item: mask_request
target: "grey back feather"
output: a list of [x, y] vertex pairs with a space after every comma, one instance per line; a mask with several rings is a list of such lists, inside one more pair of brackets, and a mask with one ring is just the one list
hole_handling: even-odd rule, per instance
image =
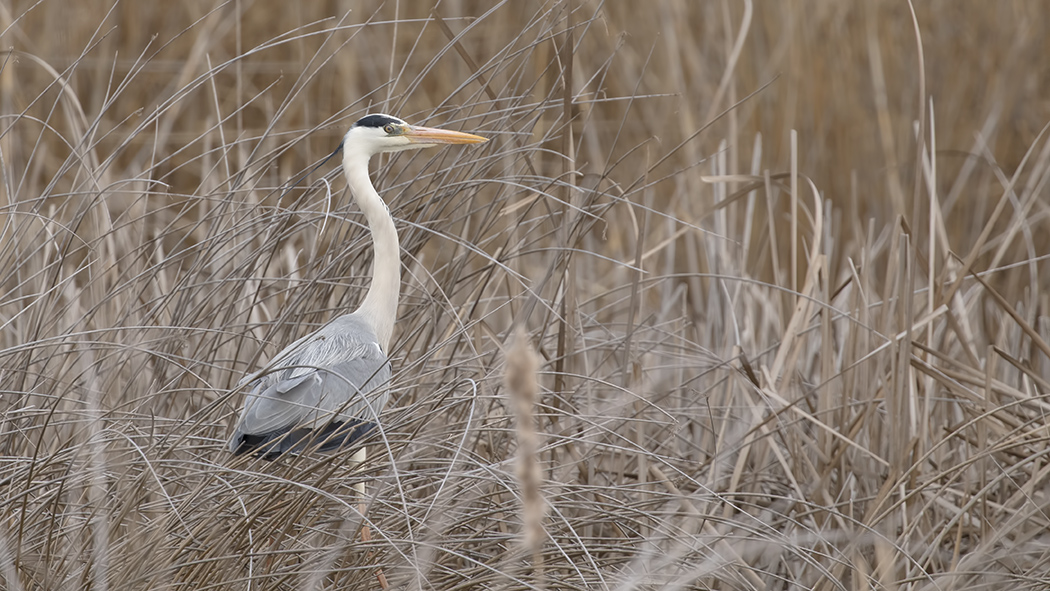
[[391, 376], [390, 364], [369, 324], [354, 313], [336, 318], [320, 329], [299, 339], [278, 353], [268, 365], [263, 375], [250, 376], [245, 379], [250, 383], [243, 409], [230, 444], [231, 451], [236, 451], [244, 435], [261, 435], [303, 428], [312, 429], [322, 428], [332, 422], [353, 420], [375, 423], [389, 396], [388, 383]]

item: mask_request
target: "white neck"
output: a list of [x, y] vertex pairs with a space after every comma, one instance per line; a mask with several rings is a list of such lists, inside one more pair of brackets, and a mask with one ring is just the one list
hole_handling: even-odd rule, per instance
[[368, 221], [373, 243], [373, 274], [371, 283], [361, 305], [355, 313], [363, 317], [374, 327], [378, 342], [384, 353], [389, 354], [388, 346], [392, 335], [399, 300], [400, 276], [399, 242], [395, 226], [385, 203], [378, 194], [368, 176], [368, 154], [344, 149], [343, 166], [356, 201]]

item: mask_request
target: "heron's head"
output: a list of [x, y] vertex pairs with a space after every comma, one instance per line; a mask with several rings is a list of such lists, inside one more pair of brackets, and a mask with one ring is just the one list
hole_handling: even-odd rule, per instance
[[443, 144], [470, 144], [486, 142], [487, 138], [461, 132], [411, 125], [398, 118], [383, 114], [373, 114], [364, 117], [353, 124], [345, 136], [343, 142], [343, 149], [348, 152], [353, 151], [369, 156], [386, 152], [394, 152], [431, 147]]

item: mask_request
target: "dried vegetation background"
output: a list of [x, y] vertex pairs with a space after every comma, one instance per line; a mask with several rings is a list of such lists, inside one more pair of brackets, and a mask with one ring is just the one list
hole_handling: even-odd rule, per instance
[[[68, 2], [0, 3], [0, 586], [6, 589], [377, 589], [379, 568], [392, 587], [410, 589], [1047, 589], [1050, 569], [1050, 218], [1050, 22], [1047, 2], [594, 2]], [[355, 305], [367, 283], [371, 244], [335, 163], [288, 190], [294, 179], [333, 150], [351, 122], [372, 111], [488, 135], [490, 143], [376, 159], [374, 177], [401, 230], [405, 276], [395, 350], [394, 398], [365, 464], [356, 467], [343, 455], [263, 461], [230, 457], [223, 446], [242, 395], [236, 383], [290, 341]]]

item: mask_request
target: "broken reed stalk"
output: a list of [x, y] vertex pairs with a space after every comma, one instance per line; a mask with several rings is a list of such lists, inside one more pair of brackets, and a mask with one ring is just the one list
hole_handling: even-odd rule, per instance
[[534, 411], [538, 390], [537, 378], [538, 364], [537, 356], [530, 346], [528, 336], [519, 328], [506, 355], [506, 366], [505, 383], [515, 418], [518, 447], [518, 475], [522, 499], [523, 537], [522, 541], [525, 551], [531, 554], [533, 571], [537, 583], [543, 579], [543, 560], [542, 549], [545, 536], [543, 523], [546, 507], [540, 487], [542, 474], [539, 458], [539, 437], [535, 424]]

